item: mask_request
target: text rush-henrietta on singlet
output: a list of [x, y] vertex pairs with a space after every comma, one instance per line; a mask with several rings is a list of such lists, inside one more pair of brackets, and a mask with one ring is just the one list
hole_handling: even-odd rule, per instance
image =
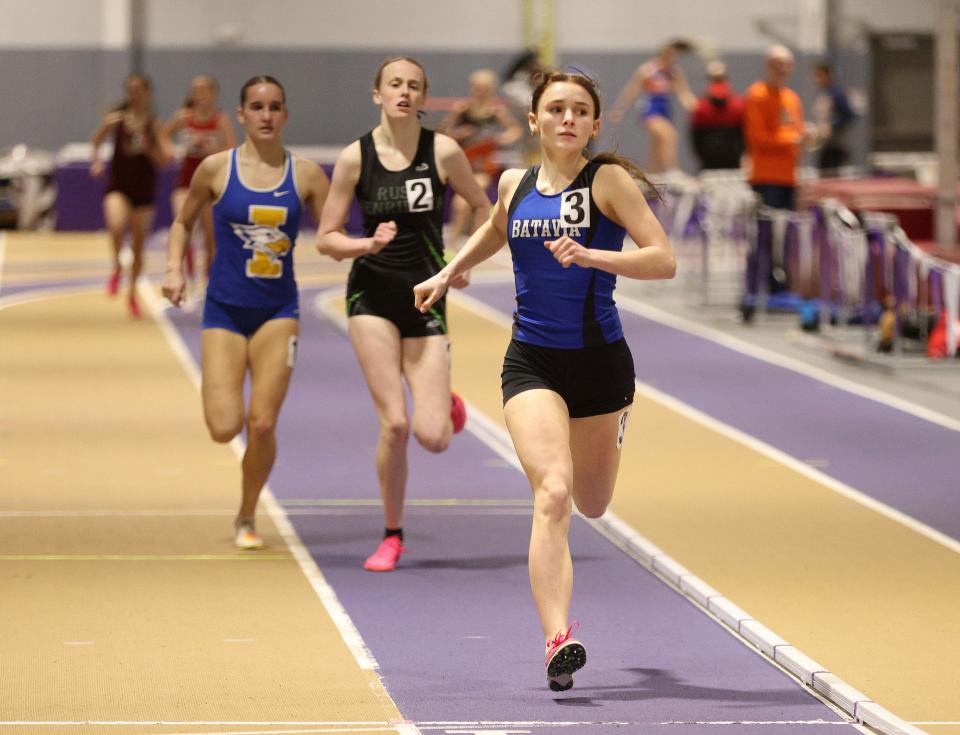
[[435, 132], [421, 128], [416, 154], [407, 168], [397, 171], [387, 170], [379, 160], [371, 131], [360, 138], [361, 158], [361, 174], [355, 191], [363, 216], [364, 236], [372, 236], [380, 223], [395, 221], [398, 228], [397, 236], [379, 253], [366, 255], [356, 259], [355, 263], [384, 274], [414, 273], [419, 281], [438, 271], [445, 265], [442, 231], [446, 186], [440, 179], [435, 160]]

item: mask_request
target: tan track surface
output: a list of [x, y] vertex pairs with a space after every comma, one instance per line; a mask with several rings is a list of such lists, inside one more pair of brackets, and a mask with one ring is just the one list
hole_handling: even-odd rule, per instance
[[[267, 515], [259, 517], [269, 548], [261, 553], [240, 553], [232, 548], [232, 518], [239, 500], [239, 463], [230, 448], [211, 443], [203, 426], [198, 392], [152, 320], [130, 321], [120, 300], [109, 300], [98, 288], [90, 293], [55, 296], [0, 308], [0, 720], [30, 722], [163, 721], [364, 723], [381, 731], [401, 718], [373, 672], [362, 670]], [[103, 237], [10, 237], [6, 244], [6, 268], [30, 268], [47, 258], [67, 262], [106, 260], [107, 244]], [[96, 725], [46, 726], [3, 726], [4, 733], [158, 733], [257, 730], [250, 726]]]

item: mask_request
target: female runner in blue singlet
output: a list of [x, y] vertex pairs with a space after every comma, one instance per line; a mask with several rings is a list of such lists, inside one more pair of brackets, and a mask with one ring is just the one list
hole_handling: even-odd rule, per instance
[[[628, 411], [635, 393], [633, 364], [612, 296], [617, 275], [638, 279], [666, 279], [675, 275], [675, 256], [666, 236], [632, 177], [644, 178], [632, 162], [608, 153], [587, 160], [583, 151], [599, 131], [600, 99], [595, 82], [581, 75], [556, 72], [548, 74], [534, 91], [529, 122], [532, 132], [540, 138], [542, 166], [505, 172], [499, 184], [499, 199], [487, 221], [442, 271], [414, 288], [415, 304], [427, 311], [459, 274], [494, 254], [507, 240], [513, 256], [517, 295], [513, 338], [505, 356], [502, 377], [505, 421], [533, 491], [534, 510], [529, 552], [529, 568], [532, 590], [546, 641], [546, 672], [550, 689], [561, 692], [573, 686], [572, 673], [583, 666], [587, 658], [583, 644], [575, 639], [568, 617], [572, 590], [572, 564], [568, 541], [572, 499], [585, 517], [601, 517], [612, 498]], [[625, 233], [639, 245], [639, 250], [621, 251]]]
[[[439, 301], [425, 314], [414, 308], [410, 290], [415, 284], [439, 271], [444, 265], [442, 230], [444, 198], [447, 183], [469, 203], [475, 230], [485, 218], [490, 202], [475, 180], [467, 157], [453, 138], [422, 128], [417, 118], [429, 90], [426, 74], [419, 62], [404, 56], [385, 60], [374, 78], [373, 102], [381, 108], [379, 125], [343, 150], [336, 163], [329, 195], [318, 230], [317, 249], [337, 259], [354, 258], [347, 286], [348, 331], [378, 414], [380, 429], [375, 461], [385, 518], [385, 531], [377, 549], [363, 564], [368, 571], [393, 571], [403, 551], [402, 517], [407, 477], [407, 446], [410, 429], [418, 442], [431, 453], [445, 451], [454, 432], [462, 429], [465, 416], [461, 399], [450, 391], [449, 342], [444, 301]], [[358, 200], [364, 218], [364, 237], [350, 237], [342, 232], [354, 195]], [[412, 419], [408, 421], [404, 381], [409, 385], [413, 406]], [[466, 286], [465, 272], [451, 285]]]
[[[303, 204], [309, 204], [318, 220], [329, 186], [327, 177], [316, 163], [291, 155], [281, 144], [281, 133], [288, 117], [284, 88], [270, 76], [256, 76], [243, 85], [237, 117], [246, 134], [241, 146], [205, 157], [191, 180], [189, 192], [170, 231], [166, 273], [162, 288], [164, 296], [179, 307], [184, 298], [183, 252], [196, 219], [205, 206], [212, 204], [216, 248], [205, 299], [201, 348], [203, 405], [206, 424], [214, 441], [226, 443], [238, 435], [246, 423], [248, 444], [242, 462], [242, 499], [235, 525], [235, 544], [244, 550], [264, 547], [253, 523], [257, 502], [276, 457], [275, 426], [294, 365], [299, 324], [298, 292], [293, 270], [293, 255]], [[248, 369], [251, 377], [250, 407], [245, 406], [243, 388]]]
[[682, 71], [676, 64], [677, 56], [693, 49], [692, 43], [682, 40], [674, 40], [663, 46], [654, 58], [639, 66], [621, 91], [610, 113], [610, 121], [617, 125], [623, 120], [625, 113], [642, 92], [647, 95], [642, 115], [642, 122], [649, 136], [646, 168], [649, 173], [661, 173], [678, 169], [678, 135], [672, 116], [671, 96], [676, 95], [684, 109], [691, 111], [696, 104], [696, 97], [690, 90]]

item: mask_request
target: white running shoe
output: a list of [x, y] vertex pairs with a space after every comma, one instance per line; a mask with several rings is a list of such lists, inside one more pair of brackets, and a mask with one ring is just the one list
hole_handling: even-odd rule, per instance
[[264, 548], [264, 543], [262, 539], [255, 529], [255, 521], [253, 517], [248, 517], [238, 516], [235, 522], [235, 544], [238, 549], [245, 550], [259, 550]]

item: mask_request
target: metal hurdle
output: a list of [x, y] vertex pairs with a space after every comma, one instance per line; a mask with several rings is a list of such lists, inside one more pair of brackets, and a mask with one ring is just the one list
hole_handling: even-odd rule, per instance
[[699, 178], [683, 177], [656, 182], [663, 201], [651, 201], [654, 210], [674, 246], [679, 264], [679, 276], [671, 287], [683, 289], [685, 295], [694, 296], [700, 306], [734, 305], [740, 295], [744, 258], [749, 245], [751, 221], [755, 214], [757, 197], [747, 184], [741, 171], [703, 171]]
[[[840, 326], [856, 324], [860, 326], [861, 359], [867, 359], [878, 353], [880, 326], [884, 319], [893, 320], [883, 328], [890, 332], [890, 355], [883, 358], [883, 364], [890, 366], [917, 366], [916, 355], [925, 354], [922, 350], [906, 351], [902, 334], [905, 323], [912, 318], [916, 323], [917, 341], [923, 345], [928, 337], [927, 322], [930, 311], [935, 315], [947, 313], [947, 354], [955, 353], [959, 335], [955, 325], [960, 305], [960, 265], [949, 263], [925, 252], [908, 239], [895, 215], [882, 212], [866, 212], [859, 218], [836, 200], [826, 200], [813, 207], [815, 226], [811, 246], [810, 260], [816, 260], [821, 320]], [[831, 337], [841, 343], [843, 332], [837, 331]]]

